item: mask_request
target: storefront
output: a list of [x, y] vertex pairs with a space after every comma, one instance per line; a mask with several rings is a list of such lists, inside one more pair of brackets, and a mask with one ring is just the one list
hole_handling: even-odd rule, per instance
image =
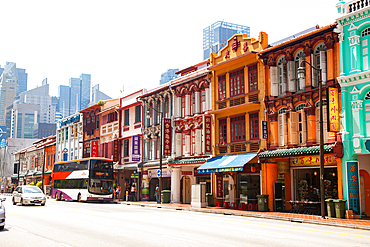
[[[144, 201], [154, 201], [156, 200], [155, 193], [155, 189], [158, 184], [159, 187], [159, 179], [161, 172], [160, 168], [151, 168], [149, 169], [144, 169], [143, 174], [143, 179], [142, 183], [143, 183], [142, 197]], [[162, 186], [162, 190], [171, 190], [171, 169], [167, 168], [162, 168]]]

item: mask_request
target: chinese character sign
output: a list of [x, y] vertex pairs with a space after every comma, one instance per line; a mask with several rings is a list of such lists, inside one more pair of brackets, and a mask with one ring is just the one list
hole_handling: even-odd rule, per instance
[[140, 136], [133, 136], [132, 139], [132, 161], [140, 161]]
[[204, 154], [211, 154], [212, 150], [211, 135], [212, 135], [211, 131], [212, 123], [212, 116], [210, 115], [203, 115], [203, 146]]
[[91, 152], [90, 155], [92, 157], [98, 157], [98, 142], [97, 140], [93, 140], [92, 142], [91, 140], [90, 151]]
[[171, 119], [165, 119], [167, 118], [163, 119], [163, 155], [166, 156], [171, 156], [172, 138], [172, 132]]
[[268, 132], [267, 121], [261, 121], [262, 129], [262, 139], [267, 139], [268, 137]]
[[348, 193], [348, 210], [352, 210], [358, 214], [360, 213], [360, 209], [359, 190], [359, 178], [358, 165], [358, 161], [354, 162], [348, 161], [350, 162], [346, 162], [347, 168], [347, 173]]
[[[300, 156], [294, 157], [290, 159], [290, 166], [319, 166], [320, 164], [320, 156], [318, 155], [308, 155], [306, 156]], [[335, 154], [324, 154], [324, 165], [336, 165], [336, 161], [334, 155]]]
[[119, 154], [118, 149], [118, 140], [114, 140], [113, 143], [113, 161], [116, 162], [118, 161]]
[[216, 194], [217, 198], [222, 198], [223, 196], [223, 176], [221, 175], [216, 175], [216, 185], [217, 189], [216, 190]]
[[333, 132], [340, 132], [339, 127], [340, 124], [339, 119], [339, 108], [338, 99], [339, 101], [338, 93], [338, 89], [329, 87], [327, 89], [328, 103], [328, 107], [327, 111], [328, 119], [327, 123], [328, 125], [328, 131]]

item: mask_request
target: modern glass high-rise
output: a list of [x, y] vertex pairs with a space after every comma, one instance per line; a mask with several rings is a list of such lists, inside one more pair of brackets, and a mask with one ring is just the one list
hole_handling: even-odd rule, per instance
[[250, 36], [250, 27], [226, 22], [222, 21], [218, 21], [209, 26], [203, 29], [203, 59], [206, 60], [210, 58], [210, 53], [213, 52], [219, 54], [219, 52], [226, 44], [228, 39], [235, 34], [240, 33], [244, 33]]
[[[99, 90], [99, 84], [97, 84], [92, 87], [91, 99], [90, 106], [97, 103], [98, 101], [103, 100], [103, 101], [112, 99], [111, 97], [105, 94]], [[84, 109], [87, 107], [83, 108]]]
[[60, 85], [58, 88], [58, 97], [59, 101], [58, 105], [59, 111], [60, 113], [61, 111], [62, 117], [66, 117], [70, 115], [69, 111], [70, 103], [70, 87], [65, 85]]
[[80, 103], [79, 106], [80, 106], [79, 110], [81, 110], [87, 108], [90, 102], [91, 84], [91, 75], [89, 74], [81, 74], [79, 80], [80, 78], [81, 87], [81, 91], [80, 95], [81, 95], [80, 99]]
[[168, 69], [167, 71], [161, 74], [160, 85], [164, 84], [178, 77], [179, 77], [179, 76], [175, 74], [175, 73], [180, 70], [178, 69]]

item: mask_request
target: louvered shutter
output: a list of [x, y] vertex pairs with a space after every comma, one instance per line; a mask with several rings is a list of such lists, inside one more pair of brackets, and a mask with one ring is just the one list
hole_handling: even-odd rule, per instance
[[[313, 87], [317, 87], [318, 85], [318, 75], [316, 70], [312, 68], [311, 67], [312, 81], [312, 85]], [[315, 66], [315, 62], [314, 61], [315, 57], [312, 53], [311, 56], [311, 61], [312, 61], [314, 66]]]
[[195, 154], [197, 155], [201, 155], [202, 153], [202, 130], [200, 129], [196, 129], [195, 132]]
[[287, 127], [288, 125], [286, 115], [286, 113], [281, 114], [283, 115], [283, 127], [284, 131], [283, 129], [284, 137], [284, 144], [282, 145], [286, 146], [288, 142], [288, 127]]
[[279, 146], [284, 146], [283, 142], [284, 142], [283, 124], [283, 116], [284, 115], [280, 114], [278, 116], [278, 135], [279, 137], [278, 142]]
[[270, 73], [271, 89], [271, 95], [274, 96], [278, 96], [278, 68], [275, 66], [271, 66], [270, 69]]
[[307, 140], [307, 124], [306, 115], [304, 109], [301, 110], [302, 126], [302, 144], [306, 144]]
[[178, 157], [182, 156], [182, 133], [176, 133], [176, 157]]
[[324, 51], [320, 51], [320, 67], [322, 70], [322, 79], [323, 85], [326, 85], [327, 77], [327, 63], [326, 52]]
[[292, 92], [296, 92], [297, 90], [296, 86], [295, 69], [295, 63], [294, 61], [290, 61], [288, 62], [289, 78], [289, 91]]
[[283, 94], [287, 92], [287, 64], [284, 63], [280, 66], [282, 66], [282, 91], [281, 93]]
[[[299, 81], [299, 90], [301, 90], [305, 89], [306, 77], [305, 75], [307, 74], [305, 72], [303, 78], [300, 78]], [[301, 57], [299, 59], [299, 67], [301, 66], [303, 61], [305, 60], [303, 59], [305, 58]], [[305, 64], [302, 65], [305, 66]]]
[[291, 131], [290, 140], [290, 144], [295, 145], [299, 144], [298, 143], [298, 113], [296, 112], [290, 112], [290, 126], [291, 124], [290, 133]]

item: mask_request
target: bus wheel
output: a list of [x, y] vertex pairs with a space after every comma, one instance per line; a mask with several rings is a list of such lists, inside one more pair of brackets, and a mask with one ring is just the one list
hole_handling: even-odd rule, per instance
[[60, 193], [59, 196], [59, 200], [62, 201], [63, 199], [63, 193]]
[[55, 196], [56, 201], [60, 200], [59, 199], [58, 194], [56, 191]]
[[81, 202], [81, 194], [78, 194], [77, 199], [78, 202]]

